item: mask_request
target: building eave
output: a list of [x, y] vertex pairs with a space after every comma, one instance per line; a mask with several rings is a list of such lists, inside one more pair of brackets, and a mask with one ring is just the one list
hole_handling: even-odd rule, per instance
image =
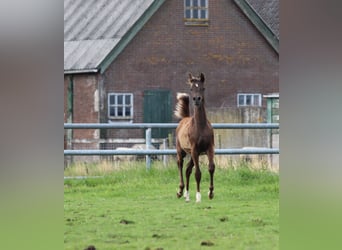
[[79, 74], [94, 73], [98, 73], [99, 71], [99, 69], [95, 68], [93, 69], [76, 69], [68, 70], [64, 70], [64, 75]]
[[234, 0], [235, 3], [253, 24], [275, 51], [279, 54], [279, 40], [278, 38], [269, 27], [252, 7], [246, 0]]

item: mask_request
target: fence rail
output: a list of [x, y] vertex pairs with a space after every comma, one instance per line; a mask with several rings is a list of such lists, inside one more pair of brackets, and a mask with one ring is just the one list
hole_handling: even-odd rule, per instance
[[[152, 128], [166, 128], [175, 129], [178, 125], [178, 123], [64, 123], [64, 129], [145, 129]], [[212, 123], [212, 127], [215, 129], [279, 129], [279, 123]]]
[[[156, 128], [164, 128], [175, 129], [178, 125], [178, 123], [64, 123], [64, 129], [146, 129], [146, 138], [145, 140], [147, 149], [135, 150], [137, 149], [117, 150], [64, 150], [64, 155], [146, 155], [146, 166], [149, 170], [151, 163], [151, 155], [176, 155], [176, 149], [170, 149], [158, 150], [150, 149], [152, 140], [151, 135], [151, 129]], [[279, 129], [279, 123], [212, 123], [212, 128], [217, 129]], [[215, 154], [219, 155], [226, 154], [234, 155], [241, 154], [279, 154], [279, 148], [240, 148], [238, 149], [215, 149]]]
[[[126, 150], [64, 150], [64, 155], [175, 155], [177, 150], [173, 149], [156, 150], [152, 149], [140, 150], [136, 149], [130, 149]], [[236, 155], [237, 154], [279, 154], [279, 149], [275, 148], [244, 148], [240, 149], [215, 149], [215, 154], [219, 155], [228, 154]]]

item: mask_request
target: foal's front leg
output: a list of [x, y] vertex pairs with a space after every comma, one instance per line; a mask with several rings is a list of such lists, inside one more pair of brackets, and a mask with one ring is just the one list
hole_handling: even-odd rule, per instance
[[199, 165], [199, 154], [193, 150], [191, 155], [193, 162], [195, 166], [195, 175], [197, 187], [196, 198], [196, 202], [201, 202], [200, 186], [201, 178], [201, 173]]
[[184, 194], [185, 199], [188, 203], [190, 201], [189, 188], [190, 174], [191, 176], [192, 170], [192, 169], [194, 165], [192, 158], [191, 158], [188, 164], [187, 163], [186, 174], [186, 190]]
[[184, 188], [183, 171], [183, 160], [185, 156], [185, 152], [181, 151], [182, 152], [177, 152], [177, 161], [179, 173], [180, 181], [179, 187], [179, 191], [177, 193], [177, 197], [180, 198], [182, 196]]

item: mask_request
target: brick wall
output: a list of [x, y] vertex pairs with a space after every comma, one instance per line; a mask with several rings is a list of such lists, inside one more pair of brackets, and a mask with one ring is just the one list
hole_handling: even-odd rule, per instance
[[[151, 18], [110, 66], [103, 75], [74, 75], [74, 113], [73, 122], [108, 122], [107, 111], [107, 92], [123, 92], [134, 93], [134, 122], [143, 122], [143, 90], [164, 89], [171, 90], [174, 97], [173, 107], [176, 101], [176, 92], [188, 92], [188, 87], [185, 83], [188, 72], [198, 73], [203, 72], [206, 77], [206, 104], [209, 109], [236, 109], [237, 93], [247, 92], [266, 94], [274, 92], [279, 92], [278, 81], [279, 66], [278, 55], [236, 5], [232, 1], [222, 0], [209, 1], [209, 23], [208, 27], [192, 26], [185, 26], [183, 19], [183, 1], [177, 1], [167, 0]], [[73, 138], [93, 138], [100, 134], [101, 138], [144, 138], [144, 130], [108, 130], [97, 133], [92, 130], [75, 130]], [[94, 91], [99, 88], [99, 107], [100, 113], [94, 110]], [[68, 85], [68, 77], [65, 77], [64, 87]], [[66, 110], [66, 90], [65, 92], [65, 112]], [[263, 109], [267, 102], [263, 99]]]
[[[72, 77], [73, 85], [73, 108], [72, 123], [99, 123], [99, 103], [95, 99], [98, 92], [98, 75], [66, 75], [64, 78], [64, 122], [67, 122], [68, 112], [67, 102], [68, 96], [68, 86], [70, 81], [70, 77]], [[97, 138], [93, 136], [99, 133], [92, 129], [87, 130], [74, 130], [73, 134], [74, 138], [92, 139]]]
[[[279, 91], [278, 82], [278, 55], [232, 1], [222, 0], [209, 1], [209, 23], [208, 27], [192, 26], [185, 26], [183, 19], [183, 1], [166, 1], [105, 72], [104, 79], [105, 92], [128, 92], [134, 94], [134, 122], [143, 122], [143, 91], [149, 89], [166, 89], [171, 90], [175, 100], [176, 92], [188, 92], [188, 87], [185, 83], [187, 76], [187, 72], [204, 72], [206, 79], [206, 103], [209, 108], [223, 108], [236, 107], [236, 95], [240, 92], [248, 92], [266, 94]], [[142, 131], [123, 131], [119, 134], [134, 137], [142, 137]], [[101, 118], [102, 122], [108, 122], [105, 111]], [[108, 132], [110, 137], [115, 136], [115, 132]], [[267, 102], [263, 100], [263, 107]]]
[[[94, 74], [92, 75], [81, 74], [79, 75], [66, 75], [64, 78], [64, 122], [67, 122], [68, 116], [68, 87], [71, 80], [73, 83], [73, 106], [72, 123], [99, 123], [99, 110], [100, 108], [98, 98], [99, 89], [98, 86], [99, 76]], [[78, 149], [98, 149], [100, 144], [96, 141], [100, 138], [100, 131], [97, 129], [74, 129], [72, 133], [65, 131], [65, 148]], [[82, 156], [80, 157], [73, 157], [73, 160], [90, 161], [100, 158], [96, 156]]]

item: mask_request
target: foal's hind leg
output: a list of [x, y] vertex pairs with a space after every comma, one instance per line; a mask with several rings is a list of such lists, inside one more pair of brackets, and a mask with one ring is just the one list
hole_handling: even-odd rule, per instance
[[189, 182], [190, 176], [192, 172], [192, 169], [194, 165], [192, 158], [191, 158], [187, 165], [186, 172], [186, 190], [184, 194], [185, 199], [187, 202], [190, 201], [189, 194]]
[[177, 193], [177, 197], [180, 198], [182, 196], [184, 188], [183, 171], [183, 160], [186, 154], [184, 151], [178, 151], [177, 154], [177, 161], [179, 173], [180, 181], [179, 187], [179, 191]]
[[208, 150], [207, 154], [209, 162], [209, 170], [208, 168], [210, 175], [210, 182], [209, 191], [208, 193], [209, 199], [213, 199], [214, 195], [213, 189], [214, 191], [214, 186], [213, 179], [215, 170], [214, 157], [214, 152], [213, 148], [209, 150]]

